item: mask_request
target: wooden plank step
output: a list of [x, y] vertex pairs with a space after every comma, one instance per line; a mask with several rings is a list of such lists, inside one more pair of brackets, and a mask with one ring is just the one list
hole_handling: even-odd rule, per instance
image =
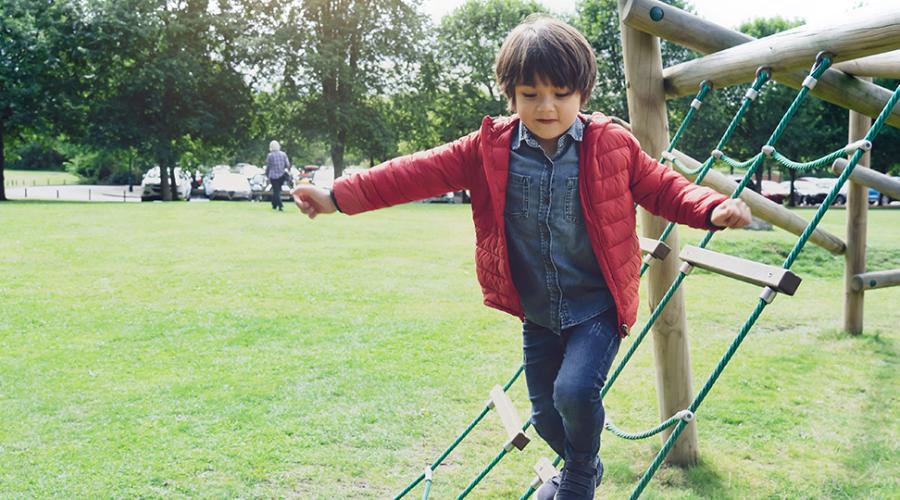
[[665, 242], [643, 237], [639, 237], [639, 240], [641, 251], [650, 254], [654, 259], [663, 260], [667, 257], [671, 250], [671, 249]]
[[508, 395], [500, 385], [496, 385], [490, 392], [490, 399], [499, 416], [508, 435], [509, 442], [518, 449], [521, 450], [528, 444], [530, 440], [522, 429], [523, 424]]
[[539, 485], [549, 481], [560, 472], [554, 467], [549, 459], [545, 457], [541, 457], [535, 466], [534, 469], [537, 475], [538, 480], [535, 482]]
[[785, 269], [719, 253], [693, 246], [685, 246], [681, 251], [679, 257], [691, 265], [742, 281], [762, 287], [768, 287], [778, 292], [793, 296], [801, 282], [801, 278], [791, 271]]

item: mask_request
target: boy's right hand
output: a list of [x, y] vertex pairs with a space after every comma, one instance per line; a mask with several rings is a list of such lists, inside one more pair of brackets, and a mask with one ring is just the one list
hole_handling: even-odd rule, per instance
[[312, 185], [306, 184], [297, 187], [291, 190], [291, 195], [296, 206], [311, 219], [315, 218], [318, 214], [322, 213], [326, 214], [335, 212], [336, 208], [331, 198], [330, 191]]

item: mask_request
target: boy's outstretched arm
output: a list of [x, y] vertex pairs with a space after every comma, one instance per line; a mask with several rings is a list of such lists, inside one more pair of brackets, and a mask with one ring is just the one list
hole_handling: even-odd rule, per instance
[[337, 208], [334, 203], [331, 197], [331, 193], [326, 189], [307, 184], [299, 186], [291, 190], [291, 195], [296, 206], [312, 220], [320, 213], [327, 214], [336, 212]]

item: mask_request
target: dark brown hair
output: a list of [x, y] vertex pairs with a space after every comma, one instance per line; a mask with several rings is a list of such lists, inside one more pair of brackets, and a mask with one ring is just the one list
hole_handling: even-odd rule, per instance
[[570, 25], [545, 15], [531, 15], [509, 33], [499, 51], [496, 62], [496, 79], [501, 90], [507, 97], [510, 109], [515, 110], [515, 88], [516, 84], [534, 85], [536, 77], [558, 87], [563, 87], [580, 92], [583, 104], [590, 96], [596, 81], [597, 66], [594, 53], [589, 43], [583, 35]]

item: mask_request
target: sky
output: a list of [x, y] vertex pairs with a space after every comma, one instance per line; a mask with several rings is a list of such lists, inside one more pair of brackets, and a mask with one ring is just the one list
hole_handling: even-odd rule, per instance
[[[733, 29], [744, 21], [759, 17], [767, 17], [802, 18], [808, 23], [826, 22], [830, 19], [835, 19], [859, 5], [861, 0], [686, 0], [695, 6], [696, 15]], [[423, 0], [422, 9], [436, 21], [446, 14], [465, 2], [465, 0]], [[570, 14], [574, 13], [576, 0], [537, 0], [553, 12]], [[892, 8], [900, 9], [900, 0], [862, 0], [868, 6], [880, 9]]]

